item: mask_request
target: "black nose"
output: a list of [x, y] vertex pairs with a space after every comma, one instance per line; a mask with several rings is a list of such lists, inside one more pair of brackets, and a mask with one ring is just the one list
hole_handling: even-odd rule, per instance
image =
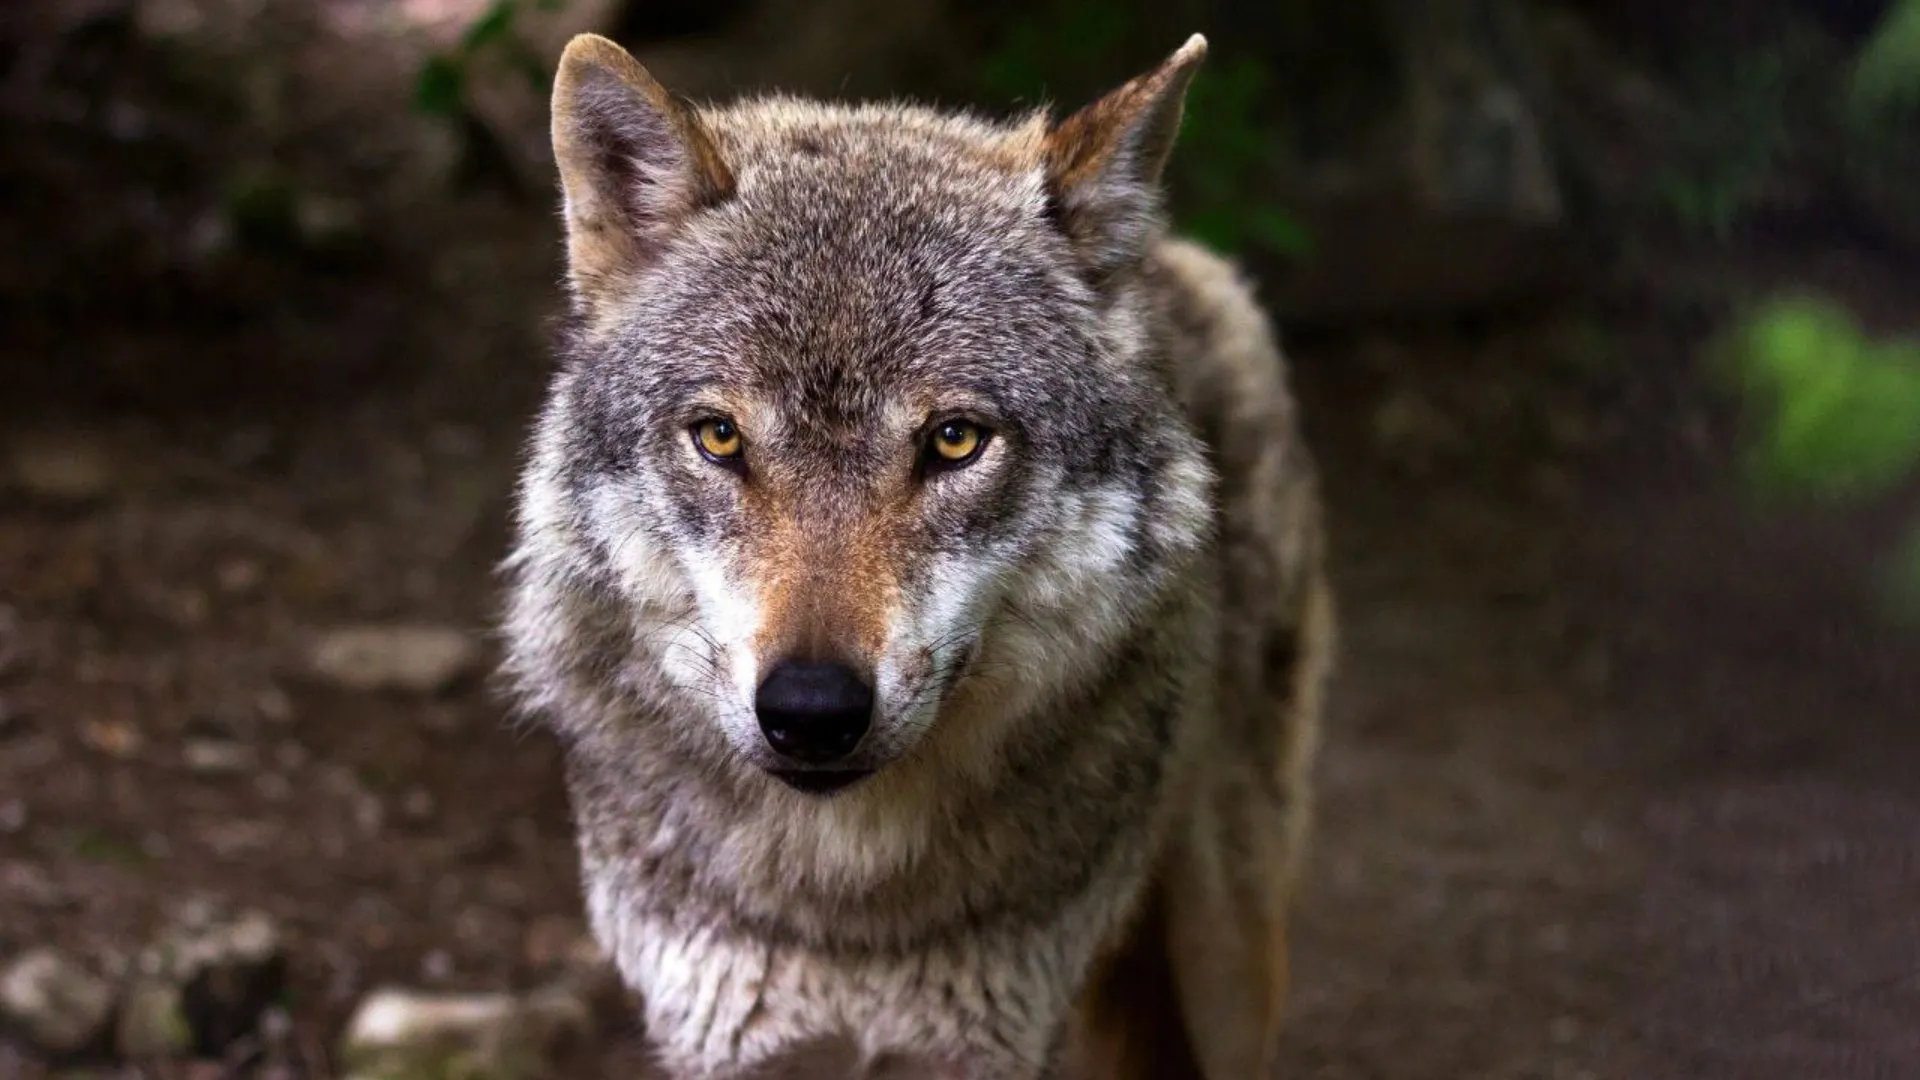
[[788, 662], [775, 666], [757, 690], [755, 705], [760, 727], [770, 746], [780, 754], [801, 764], [818, 765], [839, 761], [852, 753], [870, 726], [873, 703], [873, 691], [857, 672], [841, 665]]

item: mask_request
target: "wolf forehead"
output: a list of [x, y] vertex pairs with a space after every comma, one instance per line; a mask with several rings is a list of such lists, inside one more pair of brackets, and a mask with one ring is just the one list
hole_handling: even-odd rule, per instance
[[855, 425], [890, 407], [965, 402], [1014, 422], [1042, 411], [1057, 419], [1113, 410], [1112, 387], [1097, 387], [1084, 368], [1101, 351], [1096, 292], [1077, 275], [1063, 236], [1051, 225], [1045, 175], [1036, 158], [1019, 152], [1024, 129], [904, 106], [826, 106], [775, 99], [720, 107], [700, 113], [735, 178], [728, 198], [691, 216], [602, 313], [604, 331], [574, 350], [598, 356], [602, 375], [633, 384], [624, 401], [656, 411], [683, 409], [706, 398], [752, 395], [781, 412]]

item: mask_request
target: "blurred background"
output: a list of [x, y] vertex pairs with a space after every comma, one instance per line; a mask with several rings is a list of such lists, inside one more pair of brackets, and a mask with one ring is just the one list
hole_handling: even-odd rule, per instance
[[[638, 1032], [581, 950], [574, 856], [554, 747], [508, 719], [487, 680], [504, 524], [519, 444], [545, 379], [561, 252], [546, 131], [546, 79], [567, 35], [591, 28], [627, 44], [669, 87], [701, 99], [768, 87], [836, 97], [909, 96], [1003, 113], [1047, 99], [1068, 110], [1155, 63], [1197, 28], [1212, 38], [1170, 177], [1179, 226], [1240, 258], [1278, 314], [1330, 501], [1346, 650], [1323, 762], [1321, 826], [1299, 922], [1287, 1076], [1363, 1079], [1920, 1077], [1920, 187], [1920, 4], [1910, 0], [1265, 0], [67, 0], [0, 4], [0, 1077], [521, 1078], [634, 1075]], [[368, 1003], [407, 1038], [387, 1047]]]

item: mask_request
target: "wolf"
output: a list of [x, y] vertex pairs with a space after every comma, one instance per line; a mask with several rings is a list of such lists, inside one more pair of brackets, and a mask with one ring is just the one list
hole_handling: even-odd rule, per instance
[[906, 103], [831, 103], [771, 94], [704, 106], [673, 96], [615, 42], [583, 34], [565, 48], [552, 89], [552, 134], [564, 220], [567, 294], [551, 388], [528, 443], [508, 560], [504, 671], [523, 710], [556, 733], [563, 749], [590, 923], [638, 1000], [650, 1049], [670, 1077], [726, 1080], [817, 1067], [821, 1076], [1250, 1080], [1272, 1071], [1288, 977], [1288, 915], [1310, 819], [1310, 775], [1335, 633], [1317, 481], [1270, 321], [1233, 265], [1168, 232], [1161, 179], [1206, 42], [1197, 34], [1159, 66], [1063, 119], [1042, 108], [1007, 121]]

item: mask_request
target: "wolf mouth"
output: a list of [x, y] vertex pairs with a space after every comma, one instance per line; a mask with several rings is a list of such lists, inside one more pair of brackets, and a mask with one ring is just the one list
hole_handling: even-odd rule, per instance
[[872, 775], [873, 770], [849, 769], [834, 770], [771, 770], [770, 774], [791, 788], [806, 794], [826, 796], [837, 793]]

